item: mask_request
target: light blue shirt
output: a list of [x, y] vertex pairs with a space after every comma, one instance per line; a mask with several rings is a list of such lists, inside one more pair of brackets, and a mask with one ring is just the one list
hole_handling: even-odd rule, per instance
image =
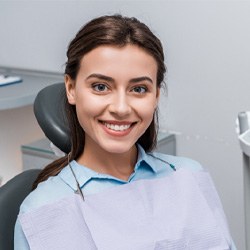
[[[150, 179], [162, 177], [171, 174], [177, 168], [185, 167], [193, 171], [198, 171], [202, 169], [201, 165], [197, 162], [186, 158], [178, 157], [156, 153], [146, 153], [140, 145], [138, 145], [138, 159], [133, 172], [127, 181], [122, 180], [107, 174], [98, 173], [84, 166], [80, 165], [75, 161], [71, 161], [71, 165], [81, 188], [83, 194], [91, 194], [100, 192], [103, 190], [114, 186], [123, 185], [127, 183], [142, 179]], [[33, 192], [29, 194], [23, 202], [20, 208], [20, 213], [25, 213], [39, 207], [70, 195], [77, 190], [77, 185], [75, 179], [69, 166], [67, 166], [56, 176], [50, 177], [49, 179], [39, 184], [37, 188]], [[27, 241], [20, 224], [19, 220], [17, 219], [15, 230], [15, 250], [26, 250], [30, 249]]]

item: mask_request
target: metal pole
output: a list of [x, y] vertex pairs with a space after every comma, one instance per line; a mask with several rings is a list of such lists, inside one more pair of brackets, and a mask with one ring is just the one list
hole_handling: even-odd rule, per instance
[[249, 129], [248, 118], [247, 113], [245, 112], [241, 112], [238, 114], [239, 124], [240, 134], [241, 134], [248, 130]]
[[[246, 243], [245, 241], [246, 246], [246, 250], [250, 250], [250, 160], [248, 155], [244, 153], [243, 154], [243, 175], [244, 195], [244, 205], [245, 225], [245, 237]], [[249, 129], [248, 118], [247, 113], [245, 112], [240, 112], [238, 116], [240, 133], [241, 134], [243, 133]]]
[[249, 156], [245, 154], [243, 154], [243, 172], [244, 190], [244, 201], [245, 219], [245, 227], [246, 245], [246, 250], [250, 250], [250, 163]]

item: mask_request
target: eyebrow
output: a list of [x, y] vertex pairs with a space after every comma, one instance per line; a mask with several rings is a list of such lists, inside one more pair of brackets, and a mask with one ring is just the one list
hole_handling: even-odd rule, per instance
[[[97, 78], [101, 80], [112, 82], [115, 82], [115, 80], [111, 77], [101, 74], [93, 73], [94, 74], [90, 74], [86, 79], [87, 80], [91, 78]], [[131, 83], [135, 83], [144, 81], [148, 81], [153, 84], [153, 80], [150, 77], [146, 76], [140, 76], [142, 77], [133, 78], [128, 81]]]
[[105, 75], [93, 73], [94, 74], [90, 74], [86, 79], [87, 80], [91, 78], [97, 78], [101, 80], [109, 81], [110, 82], [114, 82], [114, 79], [111, 77]]

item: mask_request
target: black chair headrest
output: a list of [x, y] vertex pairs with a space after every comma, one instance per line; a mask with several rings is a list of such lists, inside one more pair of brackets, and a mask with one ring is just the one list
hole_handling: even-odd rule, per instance
[[56, 146], [61, 150], [66, 153], [66, 154], [70, 152], [71, 147], [70, 132], [69, 127], [66, 116], [65, 109], [65, 101], [66, 96], [64, 83], [58, 83], [46, 87], [40, 91], [37, 95], [35, 99], [34, 106], [34, 113], [39, 124], [48, 139]]

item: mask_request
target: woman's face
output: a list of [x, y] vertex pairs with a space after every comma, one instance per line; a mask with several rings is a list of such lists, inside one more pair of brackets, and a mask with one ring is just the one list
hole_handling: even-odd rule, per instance
[[127, 45], [121, 48], [113, 46], [101, 46], [94, 49], [88, 53], [81, 59], [80, 68], [75, 82], [66, 75], [65, 80], [68, 99], [69, 103], [75, 105], [78, 119], [85, 133], [85, 148], [93, 150], [104, 150], [110, 153], [125, 153], [132, 149], [136, 142], [149, 126], [153, 118], [154, 112], [158, 102], [159, 90], [156, 83], [157, 73], [157, 64], [154, 58], [142, 49], [134, 45]]

